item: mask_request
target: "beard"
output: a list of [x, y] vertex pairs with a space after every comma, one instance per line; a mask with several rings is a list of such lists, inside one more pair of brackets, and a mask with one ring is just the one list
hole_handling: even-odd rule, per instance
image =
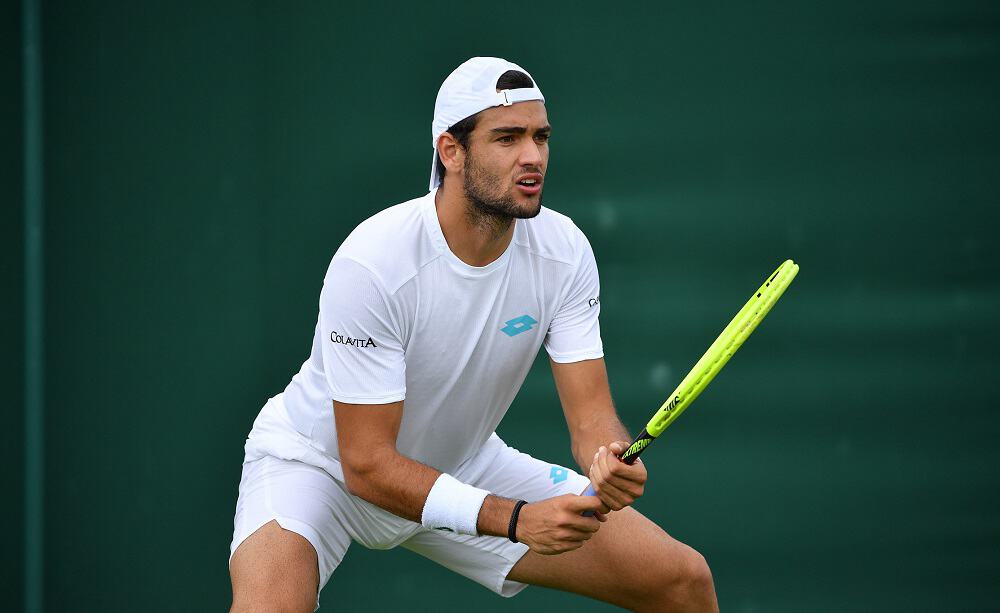
[[513, 219], [531, 219], [539, 214], [542, 201], [542, 192], [539, 193], [537, 203], [520, 204], [515, 200], [510, 188], [505, 191], [503, 179], [493, 174], [475, 162], [472, 155], [468, 155], [464, 161], [463, 193], [471, 205], [469, 215], [480, 224], [505, 229]]

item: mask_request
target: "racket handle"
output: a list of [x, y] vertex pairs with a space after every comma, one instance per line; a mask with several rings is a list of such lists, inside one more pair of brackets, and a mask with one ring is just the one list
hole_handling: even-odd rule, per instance
[[[590, 484], [584, 493], [580, 495], [587, 496], [595, 496], [597, 495], [596, 491], [593, 486], [593, 484]], [[591, 517], [595, 514], [591, 511], [585, 511], [581, 514], [586, 517]]]
[[[644, 430], [634, 439], [632, 443], [622, 455], [619, 459], [629, 465], [634, 464], [638, 457], [655, 438], [648, 433], [646, 429], [642, 429]], [[597, 492], [591, 483], [582, 495], [587, 496], [597, 496]], [[593, 516], [593, 512], [586, 511], [581, 514], [587, 517]]]

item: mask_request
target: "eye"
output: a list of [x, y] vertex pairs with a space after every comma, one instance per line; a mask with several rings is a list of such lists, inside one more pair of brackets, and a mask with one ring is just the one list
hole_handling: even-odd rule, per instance
[[498, 138], [498, 142], [507, 143], [513, 143], [514, 141], [514, 136], [512, 135], [505, 135]]
[[550, 134], [546, 133], [541, 133], [543, 134], [539, 134], [535, 135], [535, 140], [538, 142], [542, 143], [546, 143], [548, 142], [550, 138]]

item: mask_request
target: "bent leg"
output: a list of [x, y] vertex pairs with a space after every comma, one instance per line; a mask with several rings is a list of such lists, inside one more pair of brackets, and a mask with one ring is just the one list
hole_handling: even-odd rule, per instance
[[547, 556], [528, 551], [507, 575], [510, 580], [572, 592], [608, 602], [627, 609], [640, 612], [717, 612], [718, 606], [711, 574], [704, 557], [692, 548], [674, 539], [633, 508], [611, 513], [594, 537], [577, 550], [555, 556]]
[[275, 520], [271, 520], [241, 543], [232, 557], [230, 567], [233, 592], [232, 613], [296, 612], [307, 613], [314, 611], [319, 584], [318, 558], [315, 549], [303, 536], [282, 528]]
[[324, 470], [308, 464], [265, 456], [259, 459], [244, 463], [236, 509], [230, 563], [233, 586], [233, 611], [313, 611], [318, 603], [318, 593], [342, 560], [351, 542], [351, 534], [347, 525], [354, 508], [345, 489]]

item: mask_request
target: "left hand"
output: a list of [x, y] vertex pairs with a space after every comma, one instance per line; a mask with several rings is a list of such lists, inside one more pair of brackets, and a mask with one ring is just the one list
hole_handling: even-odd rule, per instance
[[644, 485], [647, 479], [647, 473], [643, 464], [638, 460], [632, 466], [621, 462], [618, 458], [628, 447], [628, 441], [616, 441], [600, 448], [595, 454], [590, 470], [589, 476], [599, 498], [612, 510], [619, 510], [630, 505], [644, 494]]

